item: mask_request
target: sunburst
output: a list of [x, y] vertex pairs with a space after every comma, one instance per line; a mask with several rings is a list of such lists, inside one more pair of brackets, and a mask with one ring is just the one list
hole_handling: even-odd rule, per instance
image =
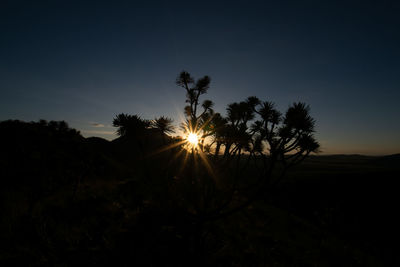
[[189, 143], [194, 147], [196, 147], [198, 145], [199, 137], [196, 133], [192, 132], [190, 132], [186, 138], [188, 142]]

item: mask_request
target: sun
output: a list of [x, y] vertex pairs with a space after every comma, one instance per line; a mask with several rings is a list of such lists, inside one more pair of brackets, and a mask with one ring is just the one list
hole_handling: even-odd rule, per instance
[[187, 141], [194, 147], [196, 147], [198, 143], [198, 139], [199, 139], [197, 134], [192, 132], [190, 133], [189, 133], [187, 137]]

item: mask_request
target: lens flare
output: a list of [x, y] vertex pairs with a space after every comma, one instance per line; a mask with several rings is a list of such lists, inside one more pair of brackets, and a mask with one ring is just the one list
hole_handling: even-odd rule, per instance
[[187, 140], [191, 145], [196, 146], [197, 146], [198, 142], [198, 138], [199, 139], [197, 134], [195, 133], [189, 133], [187, 137]]

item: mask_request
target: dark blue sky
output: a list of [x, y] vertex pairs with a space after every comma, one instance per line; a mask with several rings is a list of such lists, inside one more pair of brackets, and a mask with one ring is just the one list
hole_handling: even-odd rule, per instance
[[196, 77], [211, 75], [212, 83], [207, 97], [215, 102], [217, 111], [224, 113], [227, 104], [254, 95], [264, 100], [274, 101], [282, 112], [294, 101], [304, 101], [311, 106], [312, 115], [317, 121], [317, 136], [325, 153], [387, 154], [400, 152], [400, 4], [389, 1], [233, 1], [62, 1], [2, 1], [0, 7], [0, 120], [10, 119], [31, 120], [64, 120], [87, 136], [96, 135], [112, 139], [114, 130], [111, 126], [113, 117], [119, 113], [137, 114], [149, 119], [163, 114], [178, 121], [184, 105], [185, 91], [173, 84], [180, 71], [187, 70]]

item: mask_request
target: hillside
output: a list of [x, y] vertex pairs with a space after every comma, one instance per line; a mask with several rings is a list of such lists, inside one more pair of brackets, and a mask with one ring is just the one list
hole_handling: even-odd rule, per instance
[[[16, 121], [0, 122], [0, 175], [2, 182], [0, 193], [2, 201], [0, 228], [0, 265], [51, 266], [57, 265], [118, 266], [134, 265], [147, 266], [188, 266], [199, 260], [199, 265], [234, 266], [397, 266], [397, 246], [391, 242], [398, 240], [398, 221], [396, 214], [398, 199], [396, 180], [399, 174], [398, 155], [382, 157], [350, 156], [312, 156], [288, 173], [284, 183], [274, 191], [243, 210], [228, 217], [205, 223], [203, 229], [206, 234], [201, 239], [202, 248], [197, 241], [199, 231], [191, 204], [198, 195], [198, 189], [183, 179], [194, 170], [188, 163], [186, 151], [178, 153], [179, 147], [164, 149], [174, 144], [172, 139], [162, 137], [158, 132], [150, 130], [140, 139], [119, 138], [111, 142], [100, 138], [85, 138], [62, 122], [49, 122], [27, 123]], [[184, 161], [189, 167], [182, 172]], [[245, 184], [247, 177], [240, 177]]]

